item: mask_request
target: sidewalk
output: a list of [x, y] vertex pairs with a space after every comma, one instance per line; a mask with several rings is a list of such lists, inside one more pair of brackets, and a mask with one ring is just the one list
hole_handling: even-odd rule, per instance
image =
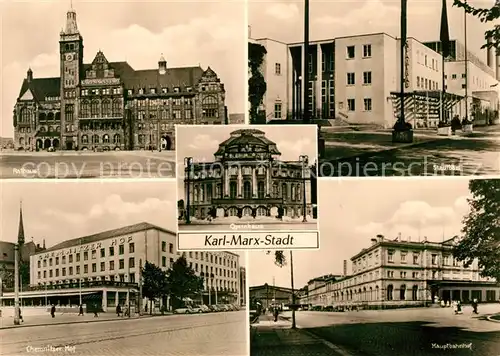
[[288, 356], [334, 356], [343, 354], [336, 351], [333, 345], [327, 346], [326, 342], [316, 337], [309, 333], [299, 329], [291, 329], [291, 322], [282, 318], [275, 322], [272, 315], [260, 315], [258, 323], [252, 324], [250, 337], [251, 339], [251, 356], [275, 356], [279, 355]]
[[457, 135], [451, 136], [438, 136], [435, 131], [425, 130], [414, 130], [414, 139], [412, 143], [392, 143], [392, 130], [388, 129], [361, 131], [346, 130], [342, 131], [329, 130], [325, 130], [323, 134], [325, 141], [326, 151], [325, 155], [327, 161], [332, 161], [365, 155], [372, 155], [379, 152], [384, 152], [402, 148], [413, 147], [444, 140], [478, 139], [497, 140], [500, 129], [500, 126], [487, 126], [475, 128], [473, 134], [466, 136], [461, 132]]
[[[94, 317], [92, 313], [86, 314], [79, 316], [75, 313], [65, 314], [60, 314], [56, 313], [55, 318], [51, 318], [50, 314], [31, 316], [24, 318], [24, 322], [20, 323], [20, 325], [14, 325], [13, 317], [4, 317], [0, 318], [0, 330], [5, 329], [9, 329], [25, 327], [47, 326], [54, 325], [60, 325], [82, 323], [100, 322], [109, 321], [120, 321], [149, 318], [163, 315], [157, 314], [152, 315], [146, 314], [139, 317], [138, 314], [132, 314], [130, 318], [126, 317], [119, 317], [113, 313], [109, 312], [107, 313], [100, 313], [98, 317]], [[174, 315], [171, 313], [167, 313], [162, 316]]]

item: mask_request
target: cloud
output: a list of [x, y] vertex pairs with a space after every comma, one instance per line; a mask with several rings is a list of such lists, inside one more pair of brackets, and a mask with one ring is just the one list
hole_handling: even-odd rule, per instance
[[384, 230], [384, 224], [380, 223], [372, 222], [368, 223], [368, 224], [355, 227], [355, 233], [360, 234], [367, 236], [375, 236], [380, 233]]
[[426, 202], [420, 201], [409, 201], [401, 204], [399, 208], [388, 222], [391, 225], [405, 224], [411, 226], [417, 227], [423, 225], [441, 225], [446, 224], [452, 221], [456, 218], [456, 213], [452, 207], [434, 207]]
[[271, 5], [266, 9], [265, 13], [269, 16], [273, 17], [279, 20], [291, 20], [299, 16], [299, 11], [298, 7], [295, 3], [289, 4], [280, 3], [276, 3]]
[[201, 151], [206, 152], [210, 155], [217, 151], [219, 144], [220, 143], [216, 140], [212, 139], [210, 135], [200, 134], [195, 136], [193, 141], [190, 145], [189, 143], [189, 148], [192, 149]]

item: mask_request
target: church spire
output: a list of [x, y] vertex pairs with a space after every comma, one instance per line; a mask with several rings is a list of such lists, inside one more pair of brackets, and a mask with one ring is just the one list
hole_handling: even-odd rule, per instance
[[73, 3], [71, 0], [70, 8], [67, 13], [66, 26], [65, 31], [64, 29], [64, 34], [68, 35], [75, 34], [79, 34], [76, 18], [76, 12], [73, 8]]
[[20, 245], [24, 244], [25, 240], [24, 231], [23, 219], [22, 210], [22, 201], [21, 199], [20, 206], [20, 216], [19, 220], [18, 237], [18, 244]]

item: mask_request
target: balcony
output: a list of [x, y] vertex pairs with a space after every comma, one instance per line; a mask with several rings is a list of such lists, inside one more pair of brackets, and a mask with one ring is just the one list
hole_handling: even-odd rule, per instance
[[265, 205], [269, 204], [274, 205], [279, 205], [283, 204], [283, 198], [230, 198], [226, 198], [212, 199], [212, 203], [215, 205], [227, 205], [231, 204], [238, 205]]

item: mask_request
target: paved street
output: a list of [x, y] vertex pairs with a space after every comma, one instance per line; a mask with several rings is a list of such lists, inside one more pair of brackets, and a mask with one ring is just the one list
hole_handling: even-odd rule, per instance
[[[449, 355], [469, 355], [500, 356], [500, 323], [496, 323], [485, 320], [485, 314], [489, 313], [500, 312], [500, 304], [479, 306], [479, 316], [473, 315], [471, 306], [465, 306], [463, 315], [454, 315], [452, 308], [422, 308], [375, 311], [343, 312], [311, 312], [303, 311], [297, 312], [297, 326], [339, 347], [351, 355], [362, 356], [377, 356], [396, 355], [400, 356]], [[284, 317], [289, 317], [291, 313], [284, 313]]]
[[379, 176], [466, 175], [491, 175], [500, 173], [500, 133], [497, 127], [488, 127], [476, 132], [470, 137], [461, 136], [441, 137], [431, 132], [427, 133], [415, 132], [414, 144], [392, 144], [391, 132], [387, 131], [375, 132], [336, 132], [325, 133], [326, 145], [326, 160], [321, 164], [319, 174], [324, 177], [355, 176]]
[[[205, 355], [210, 356], [219, 355], [238, 356], [247, 354], [247, 316], [245, 311], [192, 315], [175, 315], [142, 319], [73, 324], [38, 327], [28, 327], [2, 330], [2, 336], [0, 340], [0, 355], [23, 355], [36, 353], [42, 355], [89, 355], [93, 356], [136, 355], [188, 356]], [[42, 351], [32, 349], [43, 347], [63, 348], [68, 347], [65, 351]]]
[[252, 325], [251, 331], [250, 356], [274, 356], [278, 355], [289, 356], [334, 356], [339, 354], [335, 350], [327, 346], [323, 343], [315, 336], [301, 330], [292, 330], [290, 322], [281, 319], [274, 323], [272, 315], [268, 314], [259, 316], [259, 322]]
[[5, 179], [40, 178], [56, 178], [60, 179], [69, 178], [168, 178], [175, 177], [175, 151], [152, 152], [148, 151], [91, 152], [87, 151], [69, 152], [64, 151], [51, 153], [47, 152], [8, 152], [2, 151], [0, 155], [0, 177]]

